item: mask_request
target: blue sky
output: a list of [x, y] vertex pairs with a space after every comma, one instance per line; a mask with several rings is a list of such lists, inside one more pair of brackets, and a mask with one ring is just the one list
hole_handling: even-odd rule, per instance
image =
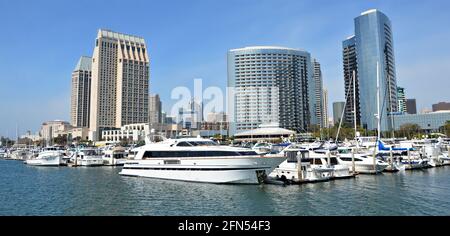
[[293, 0], [182, 0], [148, 1], [62, 1], [0, 0], [0, 134], [14, 137], [17, 123], [21, 134], [28, 130], [36, 132], [43, 121], [57, 119], [69, 120], [71, 73], [81, 55], [92, 55], [97, 29], [103, 28], [144, 37], [147, 43], [151, 60], [150, 73], [150, 93], [160, 93], [165, 111], [170, 109], [170, 105], [176, 102], [170, 99], [170, 91], [177, 86], [193, 87], [193, 78], [203, 78], [203, 86], [226, 87], [226, 54], [229, 49], [255, 45], [274, 45], [305, 49], [321, 62], [325, 86], [329, 89], [330, 113], [331, 103], [344, 98], [341, 41], [353, 33], [353, 18], [369, 8], [376, 8], [388, 15], [393, 25], [398, 84], [406, 88], [406, 96], [417, 99], [419, 110], [439, 101], [450, 101], [450, 26], [449, 1], [414, 1], [400, 0], [378, 1], [344, 0]]

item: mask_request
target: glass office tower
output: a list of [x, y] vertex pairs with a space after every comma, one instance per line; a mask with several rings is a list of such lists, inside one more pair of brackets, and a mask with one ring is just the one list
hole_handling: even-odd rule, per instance
[[388, 117], [389, 113], [398, 111], [396, 76], [392, 30], [391, 22], [388, 17], [378, 10], [373, 9], [363, 13], [354, 19], [355, 31], [356, 58], [357, 60], [357, 75], [359, 86], [359, 101], [362, 126], [370, 130], [375, 130], [377, 127], [377, 121], [375, 115], [377, 111], [377, 61], [379, 64], [380, 88], [381, 131], [385, 131], [390, 130], [392, 122]]

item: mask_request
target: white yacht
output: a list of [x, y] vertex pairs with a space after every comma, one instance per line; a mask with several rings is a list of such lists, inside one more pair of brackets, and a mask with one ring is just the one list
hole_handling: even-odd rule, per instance
[[[271, 173], [270, 173], [269, 177], [289, 183], [306, 183], [328, 181], [333, 177], [334, 168], [329, 165], [316, 164], [316, 159], [310, 157], [310, 151], [305, 149], [289, 148], [284, 151], [287, 159], [283, 162]], [[320, 157], [318, 160], [320, 161]]]
[[373, 154], [369, 152], [363, 153], [355, 153], [352, 161], [352, 153], [351, 148], [347, 147], [338, 147], [338, 160], [340, 164], [346, 165], [348, 169], [353, 170], [353, 161], [354, 159], [355, 170], [357, 173], [366, 174], [374, 174], [379, 173], [385, 170], [389, 165], [389, 164], [383, 161], [379, 160], [375, 158], [375, 164]]
[[258, 154], [267, 154], [271, 152], [272, 148], [270, 143], [260, 142], [258, 143], [257, 143], [251, 148]]
[[8, 157], [8, 153], [6, 149], [1, 149], [0, 147], [0, 159], [6, 159]]
[[68, 164], [63, 160], [64, 155], [64, 151], [56, 147], [46, 147], [40, 152], [39, 152], [37, 157], [30, 159], [25, 160], [24, 163], [29, 165], [40, 166], [58, 166]]
[[71, 158], [71, 162], [72, 162], [77, 166], [102, 166], [103, 164], [103, 160], [102, 156], [97, 149], [93, 148], [83, 148], [73, 153]]
[[122, 147], [108, 147], [108, 148], [104, 150], [103, 160], [103, 164], [109, 166], [123, 166], [124, 164], [127, 160], [125, 154], [125, 149]]
[[181, 138], [179, 139], [166, 139], [161, 142], [155, 143], [149, 143], [140, 148], [134, 160], [128, 160], [125, 164], [120, 173], [121, 175], [128, 176], [145, 177], [162, 179], [223, 184], [253, 184], [262, 183], [268, 175], [281, 163], [286, 159], [283, 155], [273, 156], [258, 155], [254, 150], [227, 146], [220, 146], [216, 143], [208, 139], [198, 138]]
[[23, 161], [29, 159], [32, 155], [32, 154], [29, 149], [25, 148], [23, 149], [19, 149], [12, 151], [10, 155], [10, 159], [17, 160], [21, 160]]

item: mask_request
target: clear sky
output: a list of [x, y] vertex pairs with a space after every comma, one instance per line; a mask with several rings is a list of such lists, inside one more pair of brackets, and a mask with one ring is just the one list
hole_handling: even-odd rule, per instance
[[170, 97], [171, 89], [177, 86], [193, 87], [193, 78], [202, 78], [205, 86], [226, 87], [226, 54], [229, 49], [255, 45], [273, 45], [305, 49], [321, 62], [325, 85], [329, 90], [329, 110], [331, 115], [331, 102], [344, 100], [341, 44], [343, 39], [353, 34], [353, 19], [367, 9], [376, 8], [382, 11], [392, 20], [398, 84], [406, 88], [406, 97], [417, 99], [419, 110], [439, 101], [450, 101], [450, 1], [389, 0], [383, 1], [341, 0], [313, 0], [218, 0], [102, 1], [82, 0], [62, 1], [0, 0], [0, 134], [15, 137], [16, 123], [20, 133], [30, 130], [36, 133], [43, 121], [56, 119], [69, 120], [71, 73], [81, 55], [92, 56], [97, 30], [103, 28], [144, 37], [147, 43], [151, 60], [150, 73], [150, 93], [160, 93], [165, 111], [175, 102]]

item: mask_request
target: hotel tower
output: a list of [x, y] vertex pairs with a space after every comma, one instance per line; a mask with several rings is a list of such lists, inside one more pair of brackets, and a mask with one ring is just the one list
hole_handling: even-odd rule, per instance
[[90, 138], [93, 140], [99, 140], [101, 131], [105, 129], [118, 128], [124, 125], [136, 123], [148, 123], [149, 75], [149, 59], [146, 44], [143, 38], [135, 36], [123, 34], [107, 30], [99, 29], [96, 41], [92, 61], [92, 82], [90, 114]]
[[309, 99], [314, 99], [314, 96], [309, 96], [309, 91], [308, 84], [313, 82], [313, 76], [310, 53], [302, 50], [280, 47], [263, 46], [233, 49], [228, 52], [228, 87], [233, 90], [233, 101], [228, 101], [228, 114], [230, 114], [230, 135], [244, 131], [258, 128], [260, 124], [276, 123], [282, 128], [288, 129], [299, 132], [305, 132], [309, 127], [311, 117]]
[[84, 56], [82, 56], [79, 60], [72, 74], [71, 102], [71, 125], [75, 127], [89, 127], [90, 96], [91, 86], [91, 74], [92, 58]]

